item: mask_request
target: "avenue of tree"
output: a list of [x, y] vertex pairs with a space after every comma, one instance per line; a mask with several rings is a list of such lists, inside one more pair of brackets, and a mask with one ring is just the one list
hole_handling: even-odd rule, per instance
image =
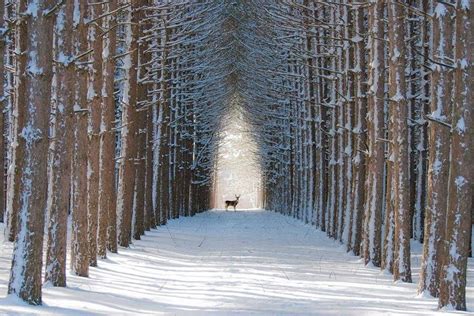
[[149, 230], [180, 216], [191, 216], [210, 208], [222, 128], [237, 109], [246, 119], [257, 148], [263, 183], [264, 208], [292, 216], [311, 224], [347, 246], [347, 251], [364, 258], [365, 263], [391, 272], [394, 279], [412, 283], [410, 239], [424, 244], [419, 291], [439, 298], [439, 306], [465, 310], [466, 267], [470, 249], [474, 181], [473, 76], [472, 58], [474, 45], [472, 0], [332, 0], [0, 0], [0, 71], [4, 84], [0, 86], [0, 127], [5, 133], [0, 139], [0, 163], [7, 167], [0, 180], [6, 186], [0, 192], [1, 218], [5, 223], [5, 237], [15, 244], [8, 292], [32, 304], [41, 304], [41, 285], [67, 286], [66, 262], [73, 274], [87, 278], [90, 266], [100, 265], [100, 260], [137, 240]]

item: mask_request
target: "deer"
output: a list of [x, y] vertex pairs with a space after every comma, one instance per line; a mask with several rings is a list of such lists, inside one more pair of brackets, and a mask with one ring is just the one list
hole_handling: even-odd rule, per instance
[[240, 195], [235, 195], [236, 199], [237, 200], [226, 200], [225, 203], [225, 208], [227, 212], [229, 206], [233, 206], [234, 207], [234, 211], [236, 211], [236, 207], [239, 202]]

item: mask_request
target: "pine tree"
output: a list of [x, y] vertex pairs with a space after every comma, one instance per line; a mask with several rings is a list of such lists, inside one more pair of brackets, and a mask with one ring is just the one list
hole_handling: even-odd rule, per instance
[[53, 28], [55, 17], [54, 13], [48, 10], [54, 6], [54, 0], [19, 0], [17, 7], [18, 16], [26, 11], [29, 4], [36, 9], [24, 15], [22, 20], [17, 26], [17, 45], [21, 53], [17, 61], [17, 69], [19, 76], [17, 80], [16, 87], [18, 118], [18, 147], [16, 153], [18, 158], [16, 164], [20, 195], [19, 200], [17, 231], [14, 248], [8, 292], [17, 296], [30, 304], [37, 305], [42, 304], [41, 285], [41, 276], [43, 249], [44, 212], [46, 208], [47, 192], [44, 188], [44, 180], [47, 176], [48, 143], [50, 106], [53, 52]]
[[128, 247], [131, 242], [132, 232], [132, 211], [134, 206], [135, 186], [135, 174], [136, 170], [135, 161], [137, 149], [136, 145], [137, 139], [137, 127], [138, 123], [137, 108], [137, 91], [136, 87], [137, 83], [138, 47], [138, 17], [139, 1], [130, 1], [131, 7], [126, 9], [125, 44], [126, 55], [124, 57], [124, 81], [122, 105], [121, 149], [117, 195], [117, 215], [119, 232], [118, 235], [118, 244], [123, 247]]
[[90, 62], [88, 81], [88, 96], [87, 100], [89, 113], [88, 132], [89, 141], [88, 146], [88, 153], [87, 204], [88, 228], [89, 262], [90, 266], [97, 266], [98, 213], [99, 195], [99, 183], [100, 177], [99, 173], [100, 161], [100, 134], [101, 112], [101, 104], [102, 100], [101, 96], [103, 80], [102, 79], [102, 55], [103, 43], [101, 33], [101, 21], [96, 19], [101, 17], [102, 13], [102, 5], [89, 5], [88, 19], [93, 23], [89, 22], [88, 43], [89, 49], [93, 50]]
[[472, 64], [473, 36], [473, 11], [464, 0], [456, 0], [456, 7], [455, 30], [456, 36], [454, 58], [454, 100], [452, 110], [450, 164], [446, 224], [447, 257], [442, 268], [439, 303], [439, 307], [450, 306], [457, 310], [466, 310], [467, 259], [469, 251], [469, 243], [472, 226], [472, 205], [474, 170], [468, 166], [473, 160], [473, 145], [474, 136], [472, 127], [473, 119], [473, 111], [472, 103], [473, 93], [472, 84], [473, 68]]
[[116, 28], [115, 24], [116, 18], [115, 13], [117, 9], [117, 4], [116, 0], [111, 0], [103, 6], [103, 12], [108, 14], [101, 19], [103, 32], [103, 41], [102, 88], [101, 93], [102, 99], [101, 108], [100, 141], [99, 176], [98, 242], [98, 256], [102, 258], [106, 257], [107, 249], [113, 253], [117, 252], [116, 208], [115, 159], [115, 107], [114, 92], [115, 62], [114, 58], [116, 47]]
[[[5, 134], [4, 136], [5, 126], [6, 101], [5, 90], [3, 84], [0, 84], [0, 222], [4, 222], [5, 210], [5, 174], [4, 170], [5, 160]], [[5, 0], [0, 0], [0, 27], [3, 31], [0, 35], [0, 74], [1, 78], [5, 78], [5, 60], [6, 36], [7, 28], [5, 24], [6, 23], [4, 18], [5, 14]]]
[[74, 139], [72, 189], [71, 218], [72, 225], [71, 234], [71, 271], [76, 275], [86, 277], [89, 275], [88, 222], [87, 207], [88, 143], [88, 117], [89, 111], [87, 105], [87, 68], [82, 64], [84, 60], [87, 60], [88, 49], [87, 34], [87, 25], [85, 20], [87, 13], [87, 4], [83, 2], [74, 2], [73, 27], [73, 36], [74, 58], [76, 77], [74, 84]]
[[[366, 264], [370, 262], [377, 267], [381, 266], [382, 244], [382, 221], [383, 199], [384, 175], [384, 109], [385, 105], [384, 100], [384, 80], [385, 70], [384, 61], [385, 57], [384, 52], [384, 41], [382, 40], [384, 36], [384, 18], [385, 0], [380, 0], [371, 4], [369, 16], [369, 63], [369, 83], [368, 98], [367, 121], [367, 177], [365, 185], [367, 190], [365, 205], [366, 212], [364, 226], [365, 235], [364, 242], [364, 256]], [[359, 150], [364, 150], [364, 148], [359, 148]]]
[[408, 134], [408, 110], [406, 94], [405, 65], [406, 65], [405, 54], [405, 29], [404, 22], [406, 15], [404, 7], [391, 0], [388, 5], [388, 16], [391, 26], [388, 30], [389, 38], [389, 103], [391, 119], [393, 120], [391, 138], [393, 154], [393, 177], [394, 207], [393, 211], [395, 224], [394, 229], [394, 257], [393, 272], [395, 280], [401, 280], [405, 282], [411, 282], [410, 251], [410, 242], [411, 230], [409, 211], [409, 161]]
[[452, 34], [451, 21], [447, 6], [440, 3], [435, 9], [433, 23], [433, 57], [437, 58], [434, 62], [431, 78], [431, 98], [429, 132], [429, 165], [427, 194], [428, 196], [427, 209], [425, 217], [425, 234], [424, 238], [422, 266], [420, 277], [419, 292], [428, 291], [434, 298], [439, 296], [439, 284], [442, 261], [445, 255], [443, 242], [445, 231], [447, 197], [448, 191], [450, 130], [446, 125], [450, 121], [451, 113], [451, 71], [449, 67], [443, 66], [445, 62], [444, 58], [451, 55], [450, 43]]
[[69, 2], [60, 8], [55, 26], [54, 46], [56, 65], [55, 63], [54, 85], [55, 119], [52, 160], [50, 164], [50, 178], [48, 213], [49, 220], [48, 233], [48, 239], [45, 274], [45, 282], [49, 282], [54, 286], [66, 286], [66, 258], [68, 217], [70, 202], [71, 180], [72, 143], [74, 142], [73, 126], [74, 122], [74, 90], [75, 74], [73, 45], [71, 35], [73, 31], [73, 14], [74, 8], [73, 3]]

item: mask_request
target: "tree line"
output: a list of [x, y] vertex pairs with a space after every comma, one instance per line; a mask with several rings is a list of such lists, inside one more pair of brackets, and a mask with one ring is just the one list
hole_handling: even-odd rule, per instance
[[[219, 121], [227, 95], [217, 69], [224, 66], [207, 57], [219, 53], [219, 48], [210, 44], [223, 36], [216, 31], [223, 8], [211, 1], [199, 3], [139, 0], [81, 1], [39, 0], [0, 1], [2, 33], [0, 45], [0, 71], [6, 84], [2, 85], [1, 127], [6, 132], [0, 143], [7, 170], [0, 180], [6, 187], [0, 194], [6, 239], [15, 243], [8, 292], [31, 304], [41, 304], [41, 290], [44, 283], [62, 287], [67, 286], [66, 256], [70, 256], [70, 272], [87, 278], [90, 266], [98, 266], [98, 261], [139, 239], [147, 231], [180, 216], [190, 216], [209, 209]], [[71, 222], [68, 242], [68, 217]], [[43, 250], [47, 259], [43, 263]]]
[[[256, 135], [260, 143], [266, 187], [264, 197], [266, 208], [298, 218], [319, 228], [346, 245], [348, 251], [362, 257], [366, 263], [390, 272], [395, 280], [412, 283], [410, 238], [423, 243], [422, 265], [418, 291], [439, 298], [439, 306], [465, 310], [466, 266], [470, 250], [471, 220], [473, 209], [473, 168], [469, 165], [473, 157], [472, 52], [473, 48], [472, 1], [407, 1], [387, 0], [357, 1], [343, 0], [330, 2], [304, 0], [300, 1], [252, 1], [249, 20], [258, 21], [252, 44], [257, 60], [245, 64], [260, 73], [258, 87], [252, 91], [251, 104], [264, 104], [270, 110], [256, 116], [257, 109], [248, 106], [249, 119], [254, 122]], [[277, 44], [267, 38], [276, 38]]]

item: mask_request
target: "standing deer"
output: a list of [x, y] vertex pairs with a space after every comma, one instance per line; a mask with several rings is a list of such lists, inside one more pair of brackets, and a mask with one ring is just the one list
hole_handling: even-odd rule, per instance
[[239, 201], [240, 195], [235, 195], [236, 199], [237, 200], [226, 200], [225, 202], [225, 206], [226, 212], [229, 206], [233, 206], [234, 207], [234, 211], [236, 211], [236, 207]]

